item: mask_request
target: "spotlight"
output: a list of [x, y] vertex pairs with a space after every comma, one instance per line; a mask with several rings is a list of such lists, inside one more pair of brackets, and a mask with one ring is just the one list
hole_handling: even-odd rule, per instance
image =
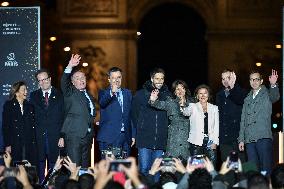
[[89, 63], [86, 62], [82, 63], [82, 65], [83, 67], [87, 67], [89, 65], [87, 64]]
[[142, 33], [138, 31], [137, 34], [137, 36], [140, 36], [141, 34]]
[[5, 1], [1, 3], [1, 7], [2, 6], [4, 7], [9, 6], [9, 2]]
[[259, 67], [263, 64], [261, 62], [257, 62], [256, 65], [257, 66]]
[[276, 43], [275, 48], [280, 49], [282, 48], [282, 45], [281, 44], [277, 44]]
[[70, 52], [71, 48], [67, 46], [67, 47], [64, 48], [64, 51], [68, 52], [69, 50]]
[[52, 41], [56, 41], [58, 39], [54, 36], [53, 36], [49, 38], [51, 42]]

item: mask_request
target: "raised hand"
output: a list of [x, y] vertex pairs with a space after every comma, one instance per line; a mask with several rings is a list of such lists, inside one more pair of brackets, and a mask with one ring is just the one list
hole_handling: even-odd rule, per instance
[[80, 63], [80, 59], [81, 59], [80, 55], [76, 54], [74, 55], [73, 53], [67, 67], [71, 68], [75, 67]]
[[24, 188], [28, 189], [32, 188], [30, 189], [34, 188], [30, 185], [30, 182], [29, 182], [27, 173], [23, 165], [19, 165], [18, 168], [18, 172], [16, 177], [18, 181], [20, 181], [24, 187]]
[[11, 166], [12, 158], [9, 152], [7, 151], [6, 151], [3, 157], [4, 158], [4, 162], [5, 166], [9, 168]]
[[231, 72], [229, 77], [228, 84], [231, 90], [232, 88], [233, 90], [236, 80], [236, 76], [235, 72]]
[[271, 85], [275, 85], [277, 81], [278, 77], [277, 71], [272, 69], [272, 73], [269, 77], [270, 86]]
[[149, 174], [152, 175], [154, 175], [161, 170], [161, 167], [160, 167], [162, 160], [162, 158], [156, 158], [153, 164], [152, 165], [150, 171], [149, 169]]
[[156, 101], [158, 98], [159, 90], [157, 89], [155, 89], [151, 92], [150, 101]]
[[175, 158], [173, 158], [174, 164], [176, 171], [177, 171], [184, 174], [186, 171], [186, 169], [182, 163], [183, 162], [179, 159]]
[[205, 157], [204, 160], [204, 165], [206, 169], [209, 173], [215, 170], [214, 167], [213, 163], [212, 163], [208, 157]]
[[118, 89], [118, 87], [115, 81], [111, 81], [110, 84], [112, 92], [112, 93], [116, 93]]
[[58, 157], [55, 164], [53, 169], [57, 171], [60, 169], [61, 169], [62, 165], [62, 164], [64, 160], [62, 157], [61, 159], [59, 155]]

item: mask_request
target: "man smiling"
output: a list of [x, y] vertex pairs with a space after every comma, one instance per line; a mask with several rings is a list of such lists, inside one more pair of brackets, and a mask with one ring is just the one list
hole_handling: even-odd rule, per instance
[[250, 85], [252, 89], [244, 101], [241, 118], [239, 137], [238, 139], [239, 143], [239, 150], [244, 152], [244, 147], [246, 144], [246, 152], [248, 157], [248, 161], [254, 162], [258, 166], [260, 170], [268, 174], [272, 173], [271, 172], [272, 164], [273, 160], [272, 155], [273, 153], [271, 125], [272, 104], [280, 99], [279, 89], [276, 83], [278, 78], [277, 71], [273, 70], [272, 69], [272, 73], [269, 77], [270, 86], [269, 90], [262, 84], [263, 80], [260, 72], [255, 71], [250, 74]]

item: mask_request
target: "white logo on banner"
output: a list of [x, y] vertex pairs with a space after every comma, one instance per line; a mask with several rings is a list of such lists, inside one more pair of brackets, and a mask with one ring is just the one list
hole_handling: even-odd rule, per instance
[[15, 53], [9, 53], [7, 57], [8, 61], [5, 61], [5, 66], [10, 66], [10, 67], [14, 66], [18, 66], [18, 63], [15, 59]]

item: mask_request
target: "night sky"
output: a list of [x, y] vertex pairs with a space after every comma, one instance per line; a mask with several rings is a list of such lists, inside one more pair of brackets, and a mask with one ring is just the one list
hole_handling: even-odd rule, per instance
[[145, 15], [139, 27], [139, 31], [143, 34], [139, 37], [138, 44], [138, 88], [141, 88], [144, 82], [150, 78], [149, 73], [152, 68], [157, 67], [163, 68], [166, 72], [166, 84], [170, 87], [172, 82], [177, 79], [181, 79], [186, 81], [191, 91], [198, 85], [203, 83], [207, 83], [208, 78], [207, 61], [207, 43], [205, 38], [206, 32], [206, 26], [203, 20], [198, 13], [189, 7], [176, 3], [168, 3], [154, 8]]

